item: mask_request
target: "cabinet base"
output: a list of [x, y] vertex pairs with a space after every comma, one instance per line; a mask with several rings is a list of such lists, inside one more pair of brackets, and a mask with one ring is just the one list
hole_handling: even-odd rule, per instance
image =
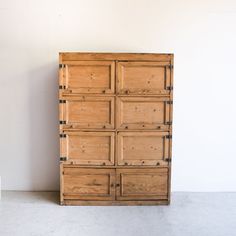
[[59, 204], [66, 206], [135, 206], [160, 205], [169, 205], [171, 201], [167, 200], [163, 200], [149, 201], [90, 201], [72, 200], [65, 200]]

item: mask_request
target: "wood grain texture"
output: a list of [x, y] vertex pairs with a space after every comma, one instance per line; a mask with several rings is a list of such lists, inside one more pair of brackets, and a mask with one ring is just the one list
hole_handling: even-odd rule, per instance
[[168, 168], [160, 168], [158, 169], [120, 169], [116, 170], [116, 199], [119, 200], [168, 200]]
[[74, 61], [79, 60], [77, 61], [90, 60], [99, 60], [97, 61], [104, 60], [110, 60], [127, 61], [125, 60], [132, 61], [158, 61], [162, 62], [166, 61], [170, 62], [172, 59], [174, 55], [172, 54], [168, 54], [148, 53], [96, 53], [76, 52], [60, 52], [59, 55], [59, 63], [63, 63], [65, 61]]
[[139, 94], [149, 95], [150, 94], [168, 95], [172, 92], [169, 88], [171, 84], [170, 67], [170, 62], [117, 62], [117, 94], [128, 94], [132, 95]]
[[114, 128], [114, 97], [106, 97], [84, 96], [68, 97], [64, 96], [65, 102], [63, 105], [63, 119], [65, 120], [65, 124], [62, 128], [84, 128], [89, 129], [100, 128], [105, 129], [110, 128]]
[[63, 200], [65, 201], [61, 202], [61, 205], [70, 206], [145, 206], [164, 205], [169, 205], [171, 201], [167, 200], [149, 200], [141, 201], [143, 200], [135, 201], [137, 200], [131, 201], [127, 201], [129, 200], [123, 201], [117, 201], [119, 200], [111, 201], [102, 201], [104, 200], [96, 201], [92, 201], [70, 200]]
[[64, 93], [70, 94], [71, 93], [93, 93], [97, 94], [102, 93], [104, 94], [107, 93], [109, 94], [114, 93], [115, 83], [114, 85], [115, 79], [115, 62], [111, 61], [64, 61], [65, 67], [61, 70], [64, 77], [64, 81], [60, 84], [64, 86]]
[[70, 53], [64, 52], [59, 54], [59, 96], [60, 142], [60, 157], [62, 157], [60, 165], [60, 205], [166, 205], [170, 203], [171, 183], [172, 135], [173, 91], [173, 54], [137, 53]]
[[127, 96], [125, 97], [117, 97], [116, 111], [117, 129], [127, 129], [125, 130], [133, 129], [137, 129], [144, 130], [148, 129], [155, 130], [168, 130], [169, 128], [168, 122], [170, 122], [170, 97], [137, 97]]
[[115, 200], [115, 169], [96, 169], [92, 168], [88, 169], [63, 167], [63, 179], [64, 189], [63, 198], [70, 200], [74, 199], [79, 200]]
[[118, 132], [117, 139], [117, 161], [118, 165], [125, 165], [138, 166], [142, 165], [144, 166], [149, 165], [164, 166], [168, 166], [170, 153], [169, 152], [169, 141], [171, 140], [165, 137], [170, 134], [167, 132], [132, 132], [128, 132]]
[[61, 149], [62, 156], [67, 156], [67, 161], [63, 164], [70, 163], [68, 164], [91, 165], [114, 165], [114, 158], [115, 136], [115, 132], [81, 132], [83, 131], [78, 132], [74, 131], [72, 132], [64, 131], [65, 138], [61, 138], [63, 144], [61, 144], [62, 150]]

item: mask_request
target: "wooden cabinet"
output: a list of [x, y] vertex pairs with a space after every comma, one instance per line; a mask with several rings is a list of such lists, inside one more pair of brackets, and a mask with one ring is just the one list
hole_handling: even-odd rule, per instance
[[59, 109], [60, 131], [60, 201], [62, 205], [157, 205], [170, 203], [170, 188], [172, 145], [173, 75], [173, 54], [155, 54], [103, 53], [59, 53]]

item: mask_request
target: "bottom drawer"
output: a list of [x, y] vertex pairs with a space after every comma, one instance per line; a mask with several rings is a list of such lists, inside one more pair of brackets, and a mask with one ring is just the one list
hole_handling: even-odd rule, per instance
[[85, 168], [81, 168], [70, 166], [63, 166], [62, 164], [61, 169], [61, 202], [66, 199], [71, 200], [75, 199], [76, 200], [115, 200], [115, 169], [103, 169]]
[[168, 168], [163, 168], [147, 169], [149, 168], [141, 169], [130, 169], [116, 169], [116, 199], [119, 200], [168, 200]]
[[150, 168], [126, 168], [122, 167], [118, 168], [102, 168], [80, 167], [77, 165], [73, 165], [61, 164], [61, 204], [81, 205], [88, 204], [96, 205], [96, 202], [102, 202], [108, 205], [121, 205], [124, 203], [128, 205], [137, 204], [160, 204], [169, 202], [169, 196], [168, 192], [169, 188], [169, 171], [168, 167]]

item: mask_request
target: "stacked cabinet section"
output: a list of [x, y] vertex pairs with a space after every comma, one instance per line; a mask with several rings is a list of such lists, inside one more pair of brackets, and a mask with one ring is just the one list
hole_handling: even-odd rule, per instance
[[170, 191], [172, 132], [173, 82], [173, 54], [140, 54], [114, 53], [60, 53], [59, 78], [60, 160], [60, 201], [62, 205], [147, 205], [170, 204]]

